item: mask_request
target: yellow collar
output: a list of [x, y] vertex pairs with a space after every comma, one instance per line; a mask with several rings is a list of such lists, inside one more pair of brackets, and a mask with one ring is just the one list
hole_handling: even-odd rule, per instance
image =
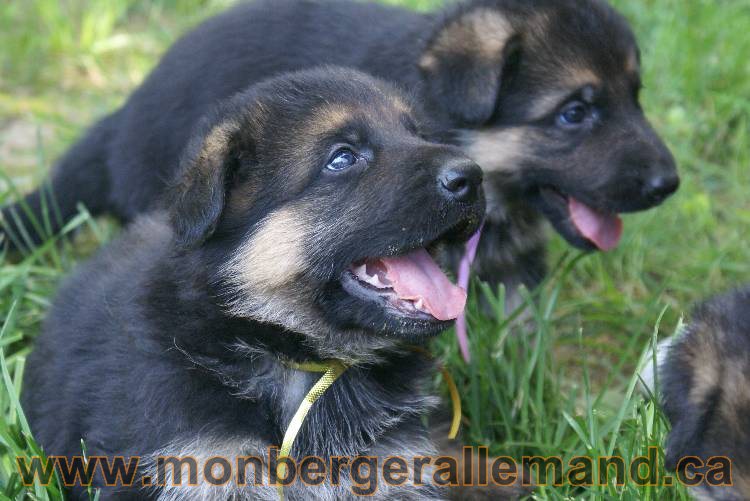
[[284, 501], [283, 486], [278, 479], [286, 476], [286, 461], [300, 429], [310, 409], [317, 399], [321, 397], [349, 367], [338, 360], [329, 360], [318, 363], [312, 362], [297, 363], [282, 360], [283, 364], [293, 369], [308, 372], [324, 373], [306, 395], [291, 420], [285, 432], [277, 461], [277, 488], [280, 500]]
[[[277, 487], [280, 500], [284, 501], [283, 487], [278, 479], [286, 476], [286, 460], [302, 425], [311, 407], [334, 383], [349, 367], [339, 360], [328, 360], [321, 362], [304, 362], [300, 363], [282, 360], [283, 365], [293, 369], [307, 372], [324, 373], [306, 395], [292, 418], [285, 432], [277, 461]], [[443, 364], [439, 364], [440, 371], [448, 388], [453, 408], [452, 422], [448, 436], [449, 439], [455, 439], [459, 429], [461, 418], [461, 402], [456, 385], [452, 377]], [[412, 350], [431, 358], [430, 354], [422, 348], [416, 347]]]

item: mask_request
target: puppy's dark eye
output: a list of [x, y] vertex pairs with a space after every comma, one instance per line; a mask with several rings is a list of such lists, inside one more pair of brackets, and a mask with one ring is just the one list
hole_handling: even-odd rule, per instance
[[584, 122], [587, 117], [590, 113], [590, 106], [585, 103], [578, 101], [573, 101], [564, 107], [558, 116], [558, 122], [564, 126], [574, 126], [579, 125]]
[[343, 148], [336, 151], [332, 156], [326, 165], [326, 169], [332, 171], [337, 172], [345, 170], [356, 164], [358, 160], [358, 156], [352, 151], [346, 148]]

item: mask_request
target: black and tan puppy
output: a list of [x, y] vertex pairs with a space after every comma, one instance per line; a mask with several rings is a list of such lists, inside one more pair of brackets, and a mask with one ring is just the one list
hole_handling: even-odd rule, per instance
[[[73, 215], [80, 200], [95, 214], [110, 212], [127, 222], [151, 206], [164, 188], [197, 120], [218, 101], [267, 76], [321, 64], [353, 66], [406, 87], [423, 103], [442, 138], [460, 145], [485, 170], [489, 209], [477, 269], [483, 280], [535, 285], [545, 273], [541, 212], [571, 244], [584, 249], [610, 249], [619, 242], [621, 223], [617, 214], [655, 207], [678, 188], [673, 157], [645, 119], [637, 97], [641, 87], [639, 50], [626, 21], [602, 0], [469, 0], [439, 13], [425, 14], [359, 1], [259, 0], [241, 5], [203, 24], [175, 44], [146, 81], [119, 110], [101, 121], [64, 157], [52, 174], [51, 184], [63, 221]], [[17, 241], [21, 236], [14, 222], [21, 221], [35, 234], [24, 211], [17, 206], [2, 213]], [[38, 216], [43, 199], [37, 191], [25, 199]], [[503, 191], [511, 206], [498, 203]]]
[[732, 500], [745, 500], [750, 498], [750, 287], [713, 299], [701, 305], [694, 311], [692, 320], [685, 332], [673, 341], [659, 370], [664, 410], [673, 426], [667, 444], [667, 467], [676, 470], [691, 482], [696, 482], [693, 492], [699, 499]]
[[[293, 368], [292, 363], [335, 359], [351, 366], [313, 406], [292, 449], [293, 458], [367, 455], [411, 457], [435, 453], [421, 418], [435, 401], [423, 391], [433, 370], [431, 361], [411, 349], [445, 329], [463, 308], [465, 292], [447, 280], [428, 252], [441, 241], [463, 240], [476, 230], [485, 212], [481, 169], [455, 148], [421, 140], [410, 105], [387, 85], [351, 69], [328, 67], [274, 78], [232, 98], [204, 121], [185, 152], [176, 180], [167, 190], [166, 210], [142, 217], [118, 240], [74, 274], [61, 289], [26, 369], [23, 402], [34, 433], [49, 455], [80, 456], [83, 438], [89, 456], [141, 456], [141, 465], [134, 489], [104, 489], [105, 498], [216, 499], [277, 498], [274, 487], [237, 486], [235, 478], [221, 488], [202, 482], [197, 487], [141, 488], [140, 474], [153, 473], [157, 456], [194, 457], [202, 464], [211, 455], [234, 459], [241, 456], [268, 457], [268, 446], [279, 445], [293, 415], [319, 375]], [[353, 495], [345, 466], [339, 483], [307, 488], [299, 481], [286, 489], [289, 499], [337, 499]], [[424, 488], [378, 486], [379, 497], [405, 499], [442, 497], [427, 481]]]

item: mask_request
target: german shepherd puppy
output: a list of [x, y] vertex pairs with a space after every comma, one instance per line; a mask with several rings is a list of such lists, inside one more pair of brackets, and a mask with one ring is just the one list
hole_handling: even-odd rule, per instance
[[[313, 406], [292, 449], [291, 457], [375, 456], [411, 458], [435, 453], [421, 418], [435, 402], [424, 390], [434, 372], [429, 358], [411, 349], [443, 331], [462, 311], [466, 293], [449, 281], [429, 254], [433, 247], [444, 241], [462, 242], [478, 229], [485, 209], [481, 169], [453, 146], [430, 143], [419, 137], [420, 126], [409, 103], [388, 85], [349, 68], [327, 67], [273, 78], [231, 98], [201, 124], [185, 152], [175, 181], [166, 189], [164, 209], [140, 218], [115, 242], [78, 270], [62, 287], [26, 368], [23, 401], [32, 429], [48, 455], [80, 456], [83, 438], [89, 457], [141, 456], [134, 488], [119, 491], [95, 480], [106, 498], [213, 499], [277, 499], [274, 487], [253, 487], [252, 468], [246, 488], [231, 481], [220, 488], [201, 481], [194, 487], [139, 487], [156, 479], [157, 456], [192, 456], [201, 464], [211, 456], [268, 458], [267, 447], [277, 444], [318, 375], [294, 368], [292, 363], [336, 359], [350, 367]], [[289, 499], [352, 497], [345, 466], [339, 483], [306, 488], [300, 481], [284, 489]], [[439, 498], [446, 493], [426, 482], [424, 486], [396, 488], [380, 483], [375, 494], [388, 499]]]
[[[333, 0], [260, 0], [240, 5], [208, 21], [176, 43], [123, 107], [101, 121], [58, 163], [50, 182], [61, 216], [54, 229], [75, 213], [77, 202], [84, 202], [93, 215], [108, 212], [127, 222], [151, 207], [170, 178], [195, 124], [214, 104], [266, 76], [321, 64], [352, 66], [406, 87], [423, 104], [442, 138], [463, 148], [485, 171], [489, 209], [476, 269], [483, 280], [533, 286], [545, 275], [541, 212], [571, 244], [583, 249], [611, 249], [618, 243], [622, 226], [617, 213], [643, 210], [659, 204], [677, 189], [679, 181], [671, 154], [647, 122], [637, 98], [641, 87], [639, 50], [626, 21], [602, 0], [469, 0], [437, 13], [423, 14], [373, 3]], [[25, 211], [16, 206], [2, 212], [11, 234], [20, 242], [17, 221], [34, 231]], [[33, 214], [40, 216], [43, 198], [38, 190], [25, 198]]]
[[[750, 286], [729, 294], [712, 299], [697, 307], [688, 328], [673, 341], [659, 370], [664, 410], [672, 425], [667, 444], [667, 467], [687, 476], [703, 481], [692, 491], [699, 499], [732, 500], [750, 500]], [[730, 468], [722, 467], [721, 458], [727, 458], [731, 463]], [[731, 471], [731, 479], [726, 478], [727, 471]]]

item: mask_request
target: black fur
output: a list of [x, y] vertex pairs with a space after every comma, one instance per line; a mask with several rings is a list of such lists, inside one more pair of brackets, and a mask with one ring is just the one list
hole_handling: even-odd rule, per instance
[[[645, 120], [637, 99], [640, 83], [637, 46], [626, 22], [601, 0], [470, 0], [439, 13], [423, 14], [366, 2], [294, 0], [263, 0], [241, 5], [205, 23], [176, 43], [122, 108], [105, 120], [70, 151], [53, 172], [51, 183], [62, 209], [62, 222], [75, 211], [75, 201], [83, 201], [95, 215], [107, 211], [128, 222], [152, 206], [172, 174], [195, 122], [220, 100], [271, 74], [323, 64], [350, 65], [397, 83], [414, 93], [434, 123], [439, 137], [463, 146], [485, 170], [489, 183], [490, 208], [477, 266], [481, 279], [533, 286], [544, 276], [544, 246], [539, 215], [541, 211], [572, 244], [588, 250], [593, 245], [571, 224], [565, 198], [571, 195], [597, 209], [612, 212], [639, 210], [658, 204], [678, 187], [673, 158]], [[570, 100], [590, 101], [591, 116], [575, 129], [561, 127], [556, 118]], [[11, 231], [14, 226], [10, 207], [3, 212]], [[37, 192], [27, 199], [38, 214]], [[509, 206], [498, 202], [506, 197], [515, 202]], [[594, 80], [576, 81], [576, 73]]]
[[[287, 424], [318, 375], [292, 369], [283, 362], [338, 358], [353, 365], [312, 408], [292, 451], [292, 457], [371, 454], [376, 456], [432, 454], [434, 450], [421, 419], [435, 401], [424, 390], [434, 370], [431, 361], [408, 346], [438, 334], [448, 323], [396, 314], [380, 302], [353, 298], [341, 286], [353, 260], [402, 252], [448, 238], [464, 239], [479, 226], [484, 206], [479, 175], [466, 181], [474, 190], [460, 200], [445, 192], [439, 183], [447, 168], [474, 175], [481, 171], [454, 147], [429, 143], [416, 136], [410, 106], [387, 85], [353, 70], [331, 67], [278, 77], [233, 97], [202, 123], [183, 158], [179, 174], [169, 188], [165, 209], [139, 219], [117, 240], [81, 268], [62, 286], [26, 368], [23, 401], [32, 429], [48, 455], [80, 456], [82, 438], [90, 456], [142, 456], [141, 474], [152, 471], [147, 459], [155, 455], [265, 455], [267, 446], [280, 445]], [[275, 488], [120, 489], [104, 487], [102, 499], [191, 499], [209, 495], [221, 499], [276, 498]], [[307, 489], [298, 483], [286, 489], [289, 499], [349, 497], [349, 483]], [[343, 143], [365, 158], [346, 171], [333, 173], [324, 168], [332, 151]], [[379, 498], [437, 498], [445, 494], [430, 486], [389, 490], [381, 484]], [[276, 258], [268, 270], [260, 267], [265, 252]], [[73, 496], [87, 496], [80, 487]], [[282, 264], [291, 253], [297, 259]]]
[[[679, 465], [682, 458], [693, 456], [705, 463], [712, 457], [722, 456], [730, 459], [733, 487], [702, 485], [696, 488], [698, 497], [720, 500], [741, 500], [750, 497], [750, 287], [714, 298], [697, 307], [685, 332], [673, 342], [659, 371], [662, 380], [663, 408], [672, 425], [667, 444], [666, 467], [685, 473], [685, 464]], [[694, 468], [692, 464], [690, 473], [706, 474], [709, 468]]]

